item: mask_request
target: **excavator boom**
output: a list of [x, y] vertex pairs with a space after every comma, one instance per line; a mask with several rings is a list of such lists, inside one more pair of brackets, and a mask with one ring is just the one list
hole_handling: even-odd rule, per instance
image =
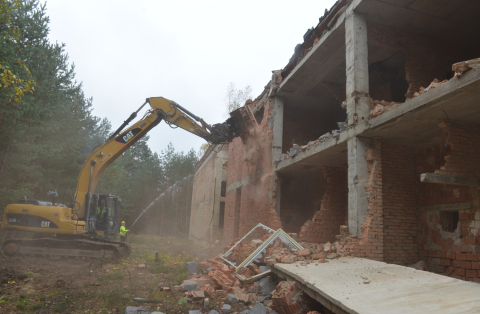
[[[108, 246], [105, 242], [77, 237], [84, 235], [97, 235], [109, 237], [118, 233], [118, 208], [122, 201], [118, 197], [107, 194], [94, 194], [98, 181], [108, 166], [159, 123], [163, 121], [171, 126], [179, 127], [204, 139], [208, 142], [214, 144], [229, 143], [235, 138], [246, 134], [255, 122], [253, 115], [249, 107], [241, 108], [231, 113], [231, 117], [223, 123], [210, 125], [173, 101], [160, 97], [151, 97], [136, 111], [100, 146], [92, 152], [83, 165], [78, 178], [76, 192], [70, 208], [59, 204], [42, 202], [33, 200], [22, 200], [15, 204], [7, 205], [3, 217], [2, 229], [28, 231], [37, 233], [62, 235], [64, 239], [39, 239], [31, 240], [13, 239], [3, 242], [1, 249], [2, 254], [6, 256], [14, 256], [20, 253], [40, 255], [93, 256], [89, 251], [106, 250], [116, 256], [127, 256], [130, 252], [129, 246], [124, 243], [108, 241]], [[108, 214], [107, 224], [103, 224], [101, 232], [98, 221], [100, 204], [105, 207]], [[151, 107], [140, 120], [127, 127], [136, 117], [142, 108], [148, 103]], [[69, 240], [64, 237], [74, 236], [77, 238]]]

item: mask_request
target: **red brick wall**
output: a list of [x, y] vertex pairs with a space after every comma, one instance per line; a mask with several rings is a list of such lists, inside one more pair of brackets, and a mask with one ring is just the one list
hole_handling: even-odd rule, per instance
[[478, 51], [457, 45], [453, 45], [447, 42], [435, 41], [430, 38], [415, 33], [376, 24], [369, 22], [368, 27], [368, 43], [374, 46], [393, 49], [397, 49], [405, 53], [406, 57], [406, 79], [409, 84], [409, 89], [406, 96], [410, 98], [418, 91], [421, 86], [426, 87], [436, 78], [443, 81], [446, 77], [446, 72], [451, 70], [451, 66], [453, 63], [476, 58]]
[[405, 265], [409, 265], [418, 261], [417, 230], [417, 207], [416, 188], [417, 182], [415, 174], [415, 164], [413, 148], [409, 146], [397, 145], [386, 143], [382, 143], [382, 150], [383, 180], [383, 214], [384, 232], [383, 236], [384, 242], [384, 261], [390, 263]]
[[[273, 228], [277, 228], [281, 227], [279, 218], [276, 214], [275, 209], [275, 193], [271, 194], [272, 179], [273, 173], [272, 146], [272, 126], [266, 118], [271, 116], [271, 112], [274, 106], [273, 100], [269, 100], [265, 105], [264, 110], [264, 118], [258, 128], [253, 132], [241, 139], [237, 138], [230, 143], [229, 148], [227, 186], [227, 190], [225, 208], [225, 214], [224, 235], [227, 242], [234, 240], [235, 220], [235, 207], [236, 189], [232, 188], [232, 184], [237, 184], [243, 179], [247, 180], [247, 184], [241, 187], [241, 194], [239, 228], [239, 236], [242, 236], [259, 223], [271, 226]], [[258, 103], [258, 99], [252, 104], [252, 108]], [[274, 193], [276, 186], [274, 183]]]
[[321, 201], [320, 210], [316, 211], [312, 219], [306, 222], [302, 227], [299, 235], [299, 239], [306, 242], [321, 243], [331, 242], [335, 241], [335, 236], [339, 234], [340, 226], [347, 224], [348, 198], [347, 170], [344, 168], [326, 167], [322, 167], [322, 171], [325, 182], [325, 192]]
[[367, 164], [369, 176], [365, 188], [367, 193], [368, 203], [368, 211], [367, 216], [361, 228], [361, 236], [357, 239], [353, 239], [345, 248], [352, 256], [363, 257], [379, 261], [383, 261], [384, 257], [383, 220], [383, 197], [382, 174], [382, 144], [379, 138], [374, 138], [371, 144], [367, 149], [365, 156], [367, 160]]
[[[419, 233], [418, 240], [420, 251], [420, 258], [425, 260], [430, 271], [448, 275], [459, 279], [480, 282], [480, 245], [480, 196], [478, 188], [465, 186], [424, 183], [419, 183], [418, 194], [418, 203], [421, 210], [423, 206], [472, 202], [472, 210], [458, 210], [459, 222], [455, 231], [450, 232], [442, 227], [441, 220], [441, 212], [437, 210], [427, 210], [419, 212]], [[418, 182], [421, 174], [434, 172], [440, 174], [476, 177], [480, 177], [480, 127], [473, 124], [454, 122], [454, 128], [445, 120], [441, 120], [439, 124], [446, 138], [451, 131], [447, 148], [442, 144], [417, 150], [416, 155], [417, 169], [416, 173]]]

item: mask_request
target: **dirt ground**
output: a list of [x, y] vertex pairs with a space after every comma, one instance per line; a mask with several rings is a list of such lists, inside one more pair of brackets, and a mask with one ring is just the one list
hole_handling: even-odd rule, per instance
[[[206, 312], [212, 309], [220, 310], [224, 296], [218, 295], [211, 298], [209, 306], [188, 302], [183, 297], [185, 292], [174, 288], [189, 276], [184, 261], [201, 260], [207, 252], [198, 249], [188, 239], [151, 237], [135, 237], [128, 240], [132, 246], [132, 254], [126, 259], [114, 261], [81, 259], [44, 259], [40, 258], [8, 259], [0, 257], [0, 313], [125, 313], [126, 306], [145, 306], [152, 311], [161, 311], [167, 313], [188, 313], [188, 310], [198, 309]], [[233, 311], [241, 311], [246, 306], [237, 304]], [[159, 262], [154, 260], [154, 251], [159, 251]], [[163, 291], [162, 287], [171, 287], [171, 291]]]

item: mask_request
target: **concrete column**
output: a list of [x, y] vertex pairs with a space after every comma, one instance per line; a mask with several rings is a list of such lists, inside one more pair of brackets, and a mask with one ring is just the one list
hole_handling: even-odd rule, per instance
[[275, 173], [276, 187], [276, 198], [275, 209], [278, 216], [279, 217], [280, 217], [281, 211], [280, 212], [281, 196], [281, 177], [276, 174]]
[[367, 120], [369, 113], [369, 84], [368, 61], [367, 25], [365, 16], [357, 13], [353, 11], [352, 4], [347, 10], [347, 15], [345, 23], [346, 33], [346, 95], [348, 124], [350, 125], [362, 122]]
[[349, 139], [347, 143], [348, 145], [348, 225], [350, 234], [360, 237], [361, 227], [368, 213], [368, 201], [366, 193], [365, 186], [368, 180], [368, 172], [367, 161], [364, 155], [371, 140], [355, 137]]
[[273, 123], [273, 129], [272, 152], [272, 157], [273, 161], [279, 160], [281, 156], [282, 152], [283, 130], [284, 103], [283, 98], [279, 97], [275, 97], [274, 102], [274, 109], [272, 113]]
[[[283, 98], [279, 97], [275, 97], [274, 102], [274, 109], [272, 113], [273, 123], [272, 155], [272, 163], [280, 159], [282, 154], [283, 132], [284, 106], [284, 102]], [[280, 215], [280, 204], [281, 188], [280, 179], [275, 172], [271, 177], [270, 198], [272, 204], [273, 202], [273, 191], [275, 188], [275, 209], [279, 217]], [[276, 190], [275, 187], [275, 182], [276, 184]]]
[[[228, 159], [228, 151], [219, 151], [216, 156], [215, 161], [214, 188], [213, 194], [212, 211], [212, 217], [210, 237], [210, 243], [213, 239], [213, 235], [217, 232], [219, 226], [220, 212], [221, 185], [223, 177], [223, 165]], [[220, 149], [223, 145], [217, 145], [214, 150]]]

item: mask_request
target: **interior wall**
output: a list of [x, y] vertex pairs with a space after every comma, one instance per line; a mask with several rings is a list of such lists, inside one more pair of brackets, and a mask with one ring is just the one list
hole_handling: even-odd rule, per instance
[[341, 108], [340, 104], [335, 98], [332, 92], [325, 88], [325, 97], [318, 101], [310, 99], [306, 102], [299, 99], [289, 98], [285, 98], [284, 109], [283, 134], [282, 148], [285, 153], [295, 144], [300, 145], [306, 145], [310, 141], [316, 140], [322, 135], [326, 133], [339, 128], [337, 122], [344, 122], [347, 118], [345, 110]]
[[397, 52], [380, 61], [370, 64], [369, 65], [369, 93], [371, 98], [375, 100], [383, 100], [389, 102], [398, 102], [403, 103], [406, 99], [405, 94], [407, 93], [409, 85], [406, 79], [406, 74], [405, 70], [406, 62], [406, 57], [404, 53], [398, 50]]
[[402, 265], [409, 265], [418, 261], [417, 230], [417, 207], [416, 184], [414, 151], [412, 146], [397, 145], [388, 143], [382, 143], [383, 183], [383, 224], [384, 232], [383, 236], [384, 242], [384, 261], [390, 263]]
[[336, 235], [340, 234], [340, 225], [348, 225], [348, 194], [347, 171], [347, 167], [328, 167], [322, 166], [322, 172], [323, 180], [325, 183], [325, 190], [320, 203], [320, 207], [303, 225], [300, 230], [299, 239], [306, 242], [321, 243], [332, 242], [336, 240]]
[[409, 85], [405, 97], [412, 98], [414, 93], [419, 91], [420, 87], [427, 87], [434, 79], [443, 80], [452, 77], [452, 72], [451, 67], [453, 63], [464, 61], [478, 57], [478, 49], [474, 49], [470, 47], [464, 47], [446, 42], [438, 41], [411, 31], [407, 31], [373, 23], [369, 20], [368, 25], [368, 45], [377, 47], [398, 50], [404, 53], [406, 57], [405, 70], [405, 78]]
[[312, 173], [295, 176], [281, 176], [281, 187], [280, 218], [285, 232], [292, 233], [299, 233], [301, 228], [306, 221], [312, 218], [315, 212], [320, 209], [321, 200], [325, 192], [325, 181], [321, 173], [318, 170]]

